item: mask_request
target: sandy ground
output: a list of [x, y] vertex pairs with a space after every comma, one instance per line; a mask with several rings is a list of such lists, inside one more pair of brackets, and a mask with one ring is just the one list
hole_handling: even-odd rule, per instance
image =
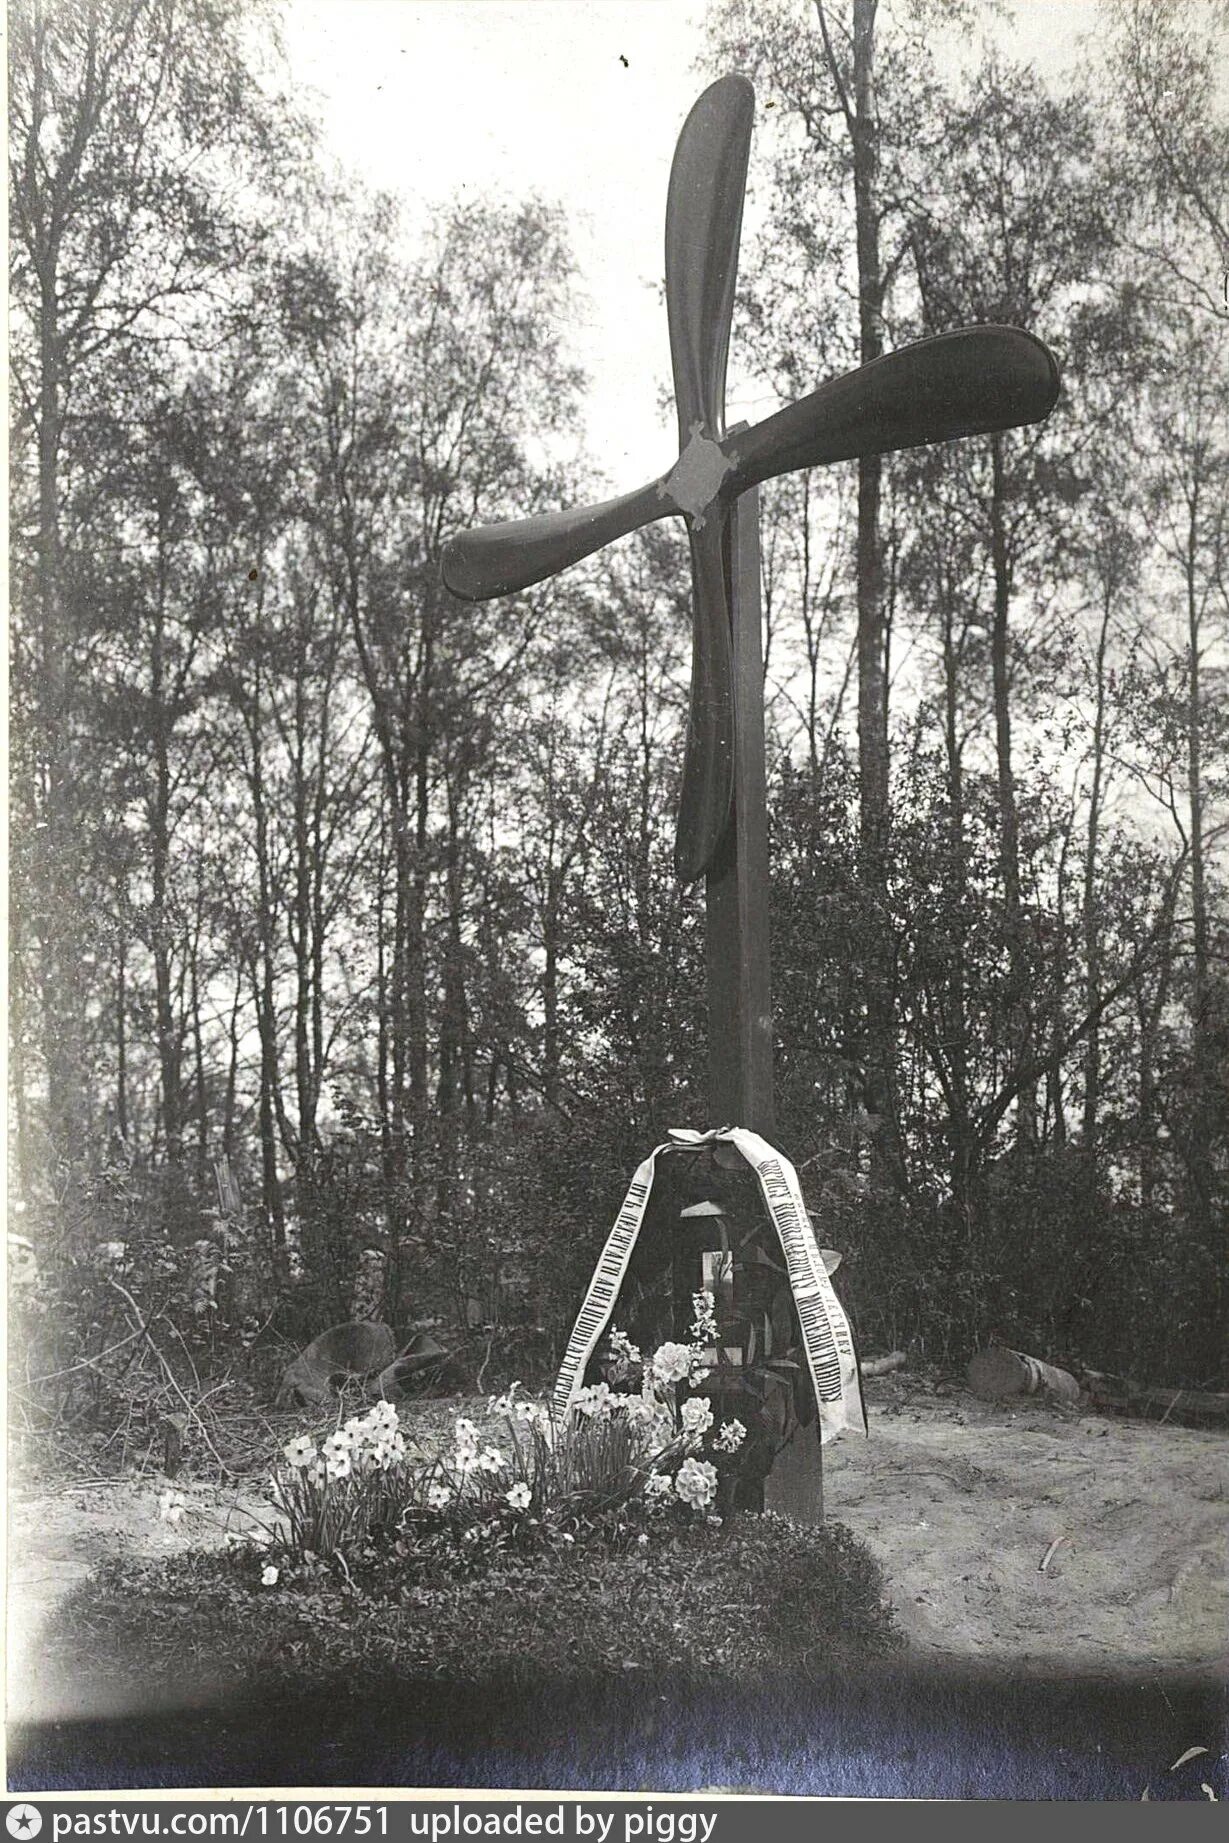
[[1222, 1664], [1229, 1654], [1229, 1581], [1226, 1536], [1229, 1525], [1229, 1439], [1220, 1434], [1026, 1404], [984, 1404], [959, 1389], [933, 1389], [905, 1373], [867, 1384], [871, 1439], [843, 1437], [825, 1452], [825, 1514], [851, 1526], [879, 1557], [902, 1624], [916, 1652], [952, 1659], [1074, 1674], [1149, 1674], [1155, 1670]]
[[[1229, 1492], [1229, 1439], [1220, 1434], [1039, 1407], [987, 1406], [954, 1387], [936, 1386], [906, 1372], [867, 1383], [871, 1439], [845, 1436], [825, 1452], [825, 1510], [860, 1535], [878, 1557], [911, 1647], [918, 1658], [1092, 1675], [1146, 1675], [1216, 1666], [1229, 1653], [1229, 1582], [1225, 1569]], [[47, 1706], [38, 1668], [40, 1627], [59, 1599], [102, 1560], [121, 1553], [154, 1557], [224, 1540], [226, 1528], [245, 1528], [263, 1509], [259, 1496], [177, 1479], [187, 1510], [178, 1526], [158, 1519], [158, 1503], [167, 1481], [155, 1476], [105, 1481], [87, 1478], [33, 1489], [11, 1481], [8, 1532], [8, 1709], [11, 1720], [67, 1713]], [[439, 1424], [456, 1405], [433, 1402], [422, 1417]]]

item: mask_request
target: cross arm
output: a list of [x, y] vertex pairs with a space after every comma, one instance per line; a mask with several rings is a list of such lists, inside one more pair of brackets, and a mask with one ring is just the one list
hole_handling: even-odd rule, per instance
[[984, 325], [937, 336], [899, 349], [825, 384], [816, 391], [721, 444], [737, 491], [787, 472], [971, 436], [1002, 431], [1043, 420], [1057, 401], [1061, 381], [1054, 356], [1036, 336], [1012, 326]]
[[522, 590], [553, 575], [634, 530], [680, 510], [665, 494], [664, 482], [654, 482], [627, 494], [600, 503], [472, 528], [451, 540], [444, 549], [441, 572], [446, 588], [465, 601], [482, 601]]
[[638, 528], [670, 514], [702, 523], [709, 506], [729, 502], [750, 486], [794, 470], [976, 434], [1001, 431], [1042, 420], [1054, 406], [1059, 390], [1059, 370], [1042, 341], [1018, 328], [988, 325], [942, 335], [907, 346], [835, 379], [758, 424], [717, 441], [696, 432], [670, 474], [620, 498], [527, 519], [476, 527], [453, 538], [444, 550], [442, 572], [446, 586], [466, 600], [482, 600], [528, 587]]

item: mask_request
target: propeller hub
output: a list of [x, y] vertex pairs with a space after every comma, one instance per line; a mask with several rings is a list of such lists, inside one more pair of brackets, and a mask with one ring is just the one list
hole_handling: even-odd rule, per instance
[[677, 510], [689, 518], [695, 528], [702, 528], [707, 514], [717, 501], [725, 478], [735, 470], [719, 443], [704, 435], [702, 423], [697, 422], [692, 425], [690, 438], [671, 472], [658, 486], [659, 496], [670, 501]]

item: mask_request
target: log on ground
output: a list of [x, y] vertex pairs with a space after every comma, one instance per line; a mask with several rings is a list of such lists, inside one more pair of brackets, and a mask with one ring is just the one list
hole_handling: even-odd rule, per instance
[[896, 1350], [884, 1356], [869, 1359], [861, 1364], [861, 1373], [864, 1378], [874, 1378], [905, 1367], [907, 1361], [906, 1352]]
[[969, 1363], [967, 1377], [969, 1389], [982, 1400], [1000, 1400], [1015, 1396], [1041, 1394], [1053, 1400], [1076, 1404], [1080, 1401], [1080, 1385], [1070, 1373], [1023, 1353], [1001, 1346], [991, 1346], [975, 1354]]
[[1092, 1406], [1102, 1412], [1129, 1414], [1149, 1419], [1191, 1426], [1229, 1426], [1229, 1394], [1206, 1391], [1143, 1386], [1091, 1371], [1084, 1371], [1083, 1385]]

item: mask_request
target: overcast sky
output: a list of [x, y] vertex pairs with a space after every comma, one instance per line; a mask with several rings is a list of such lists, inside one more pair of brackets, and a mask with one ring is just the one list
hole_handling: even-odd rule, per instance
[[[618, 487], [632, 486], [670, 465], [673, 425], [658, 412], [658, 392], [670, 375], [666, 323], [659, 295], [667, 179], [677, 134], [704, 81], [694, 67], [704, 44], [702, 0], [286, 0], [286, 47], [295, 81], [315, 92], [327, 146], [345, 168], [423, 208], [463, 191], [503, 193], [514, 200], [533, 190], [563, 205], [569, 218], [586, 311], [574, 341], [575, 354], [593, 378], [587, 408], [588, 453]], [[1071, 59], [1079, 32], [1091, 22], [1095, 0], [1031, 0], [1018, 6], [1009, 49], [1055, 71]], [[759, 417], [776, 405], [760, 400], [740, 408]], [[741, 413], [732, 395], [729, 421]]]

